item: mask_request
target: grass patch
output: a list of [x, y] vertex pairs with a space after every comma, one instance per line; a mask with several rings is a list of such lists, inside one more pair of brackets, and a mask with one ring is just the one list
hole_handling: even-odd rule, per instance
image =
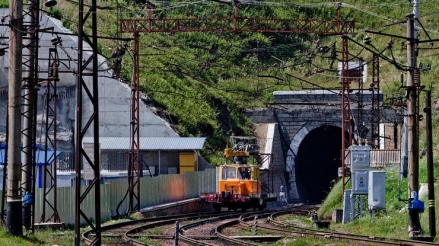
[[282, 222], [285, 223], [291, 224], [302, 227], [312, 227], [313, 223], [313, 222], [310, 217], [301, 216], [293, 215], [289, 215], [287, 216], [282, 216], [281, 219]]
[[147, 243], [149, 245], [159, 246], [162, 245], [158, 242], [156, 241], [152, 241], [154, 240], [148, 237], [140, 237], [138, 240], [144, 243]]
[[312, 238], [308, 238], [294, 237], [296, 238], [290, 237], [292, 238], [285, 238], [274, 243], [267, 245], [274, 246], [282, 245], [295, 246], [299, 246], [320, 245], [342, 246], [346, 245], [346, 241], [342, 241], [338, 242], [333, 239], [324, 239]]
[[32, 234], [27, 232], [24, 232], [22, 237], [13, 236], [7, 233], [6, 232], [6, 228], [3, 224], [0, 228], [0, 245], [18, 245], [22, 246], [41, 245], [72, 245], [73, 243], [75, 231], [71, 230], [53, 230], [47, 229], [39, 230], [35, 230], [35, 233]]
[[162, 229], [160, 228], [152, 228], [144, 231], [145, 234], [154, 235], [162, 235], [163, 233]]

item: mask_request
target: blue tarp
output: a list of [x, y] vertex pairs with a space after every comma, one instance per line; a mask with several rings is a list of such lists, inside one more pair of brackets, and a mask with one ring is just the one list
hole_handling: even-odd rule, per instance
[[[36, 153], [36, 161], [35, 161], [37, 165], [51, 164], [53, 160], [54, 155], [54, 151], [48, 150], [47, 153], [47, 157], [48, 159], [47, 164], [45, 160], [46, 159], [46, 155], [44, 150], [37, 150]], [[4, 159], [5, 155], [5, 149], [0, 149], [0, 164], [3, 165], [4, 165], [5, 161]], [[59, 156], [61, 152], [57, 150], [56, 154], [57, 158]], [[23, 151], [21, 154], [21, 158], [23, 159]]]
[[[37, 188], [42, 188], [43, 186], [43, 166], [48, 165], [49, 165], [53, 162], [54, 156], [54, 151], [48, 150], [47, 152], [47, 156], [45, 150], [41, 150], [37, 149], [35, 153], [36, 155], [36, 161], [35, 159], [37, 171], [36, 184]], [[4, 165], [5, 160], [5, 148], [4, 144], [0, 144], [0, 165]], [[59, 156], [61, 152], [57, 150], [56, 155], [57, 158]], [[21, 152], [21, 157], [23, 160], [23, 152]], [[46, 158], [48, 159], [46, 163]]]

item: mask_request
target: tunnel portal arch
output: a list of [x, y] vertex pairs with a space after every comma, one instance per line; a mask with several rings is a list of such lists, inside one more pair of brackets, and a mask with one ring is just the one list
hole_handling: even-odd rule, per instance
[[338, 178], [338, 167], [341, 167], [342, 129], [334, 126], [323, 126], [313, 130], [307, 134], [301, 143], [295, 160], [296, 162], [296, 174], [297, 190], [301, 201], [308, 202], [322, 202], [330, 190], [332, 182]]
[[296, 135], [291, 142], [287, 157], [287, 170], [289, 187], [289, 198], [293, 200], [300, 200], [301, 202], [318, 203], [322, 202], [330, 190], [332, 181], [336, 180], [338, 176], [338, 169], [341, 165], [342, 129], [338, 126], [326, 125], [316, 125], [312, 124], [302, 128]]

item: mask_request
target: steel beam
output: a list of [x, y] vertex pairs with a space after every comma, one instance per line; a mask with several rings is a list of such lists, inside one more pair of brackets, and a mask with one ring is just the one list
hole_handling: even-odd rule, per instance
[[371, 141], [371, 145], [373, 149], [379, 149], [379, 139], [380, 133], [379, 135], [380, 113], [380, 93], [379, 64], [380, 66], [379, 60], [379, 56], [374, 53], [372, 63], [372, 81], [370, 89], [372, 92], [372, 108], [371, 131], [372, 136]]
[[140, 116], [139, 107], [140, 94], [139, 87], [139, 34], [134, 32], [134, 50], [133, 55], [134, 67], [133, 78], [131, 112], [131, 141], [130, 160], [128, 172], [129, 184], [129, 212], [140, 211], [140, 177], [142, 176], [140, 155], [140, 151], [139, 144], [140, 146], [139, 125], [139, 114]]
[[281, 33], [323, 34], [332, 35], [354, 33], [354, 21], [346, 21], [310, 20], [286, 19], [264, 18], [244, 18], [234, 17], [232, 18], [169, 18], [157, 19], [153, 18], [131, 19], [119, 19], [120, 26], [119, 29], [121, 33], [130, 33], [143, 32], [147, 33], [162, 32], [169, 32], [173, 33], [178, 32], [242, 32]]
[[[95, 234], [95, 238], [90, 245], [101, 245], [101, 213], [100, 190], [100, 172], [99, 139], [99, 104], [98, 98], [99, 94], [98, 85], [98, 60], [97, 25], [97, 0], [92, 0], [86, 3], [84, 0], [79, 0], [78, 33], [78, 57], [77, 94], [75, 140], [75, 170], [76, 174], [75, 185], [75, 246], [80, 246], [81, 236], [80, 226], [84, 220], [91, 229], [91, 233]], [[94, 216], [87, 215], [86, 211], [82, 210], [82, 205], [85, 200], [94, 189]], [[83, 145], [83, 138], [89, 130], [94, 138], [92, 152], [87, 153]], [[83, 189], [81, 188], [82, 178], [82, 171], [86, 165], [91, 169], [92, 174], [87, 186]], [[83, 114], [84, 100], [88, 100], [92, 105], [92, 112], [88, 119]], [[84, 79], [88, 77], [91, 81], [91, 85], [87, 84]], [[86, 27], [90, 30], [91, 35], [86, 34]], [[86, 40], [89, 46], [83, 46]], [[94, 222], [89, 218], [94, 217]], [[85, 118], [85, 124], [83, 124], [83, 118]], [[88, 10], [83, 9], [87, 6]]]
[[36, 83], [38, 79], [38, 48], [39, 44], [38, 31], [39, 9], [38, 8], [39, 0], [32, 0], [25, 4], [28, 8], [24, 9], [23, 22], [23, 30], [27, 30], [28, 36], [23, 36], [23, 71], [25, 74], [23, 78], [23, 97], [22, 105], [23, 127], [22, 132], [23, 146], [22, 150], [23, 154], [22, 177], [21, 190], [22, 196], [27, 199], [23, 204], [22, 212], [23, 220], [23, 226], [27, 229], [34, 230], [34, 206], [33, 199], [35, 192], [35, 165], [36, 135], [36, 116], [37, 98]]
[[[44, 192], [43, 196], [42, 213], [40, 219], [40, 223], [51, 221], [56, 223], [60, 223], [60, 219], [57, 208], [57, 178], [56, 174], [57, 170], [57, 158], [56, 153], [57, 149], [56, 144], [56, 138], [57, 126], [56, 122], [57, 110], [56, 106], [57, 102], [57, 83], [59, 80], [57, 71], [59, 66], [58, 54], [56, 48], [49, 48], [48, 79], [39, 82], [39, 84], [44, 84], [46, 88], [45, 111], [45, 125], [44, 160], [45, 160], [43, 168], [43, 188]], [[51, 210], [52, 214], [46, 218], [46, 212], [48, 206]], [[49, 150], [52, 150], [52, 154], [49, 154]]]
[[342, 95], [342, 150], [341, 154], [342, 172], [342, 194], [344, 194], [345, 186], [346, 185], [345, 178], [347, 168], [345, 164], [345, 158], [349, 155], [349, 151], [348, 147], [352, 144], [352, 119], [350, 105], [350, 94], [349, 92], [351, 80], [349, 77], [348, 53], [349, 55], [348, 46], [348, 40], [346, 36], [342, 36], [342, 68], [341, 73]]

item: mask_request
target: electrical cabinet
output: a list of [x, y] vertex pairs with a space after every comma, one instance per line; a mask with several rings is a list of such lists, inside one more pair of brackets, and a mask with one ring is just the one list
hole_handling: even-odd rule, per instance
[[344, 189], [343, 202], [343, 212], [342, 223], [344, 224], [348, 223], [352, 221], [351, 206], [351, 190], [347, 189], [345, 191]]
[[369, 170], [354, 170], [352, 173], [352, 194], [355, 195], [367, 195], [368, 193], [368, 176]]
[[370, 167], [370, 156], [371, 146], [367, 145], [353, 145], [351, 146], [350, 147], [350, 152], [351, 159], [350, 157], [351, 168], [352, 170], [359, 169], [369, 169]]
[[383, 171], [370, 171], [369, 174], [368, 198], [368, 203], [369, 209], [373, 210], [374, 209], [385, 209], [386, 207], [386, 179], [385, 172]]

